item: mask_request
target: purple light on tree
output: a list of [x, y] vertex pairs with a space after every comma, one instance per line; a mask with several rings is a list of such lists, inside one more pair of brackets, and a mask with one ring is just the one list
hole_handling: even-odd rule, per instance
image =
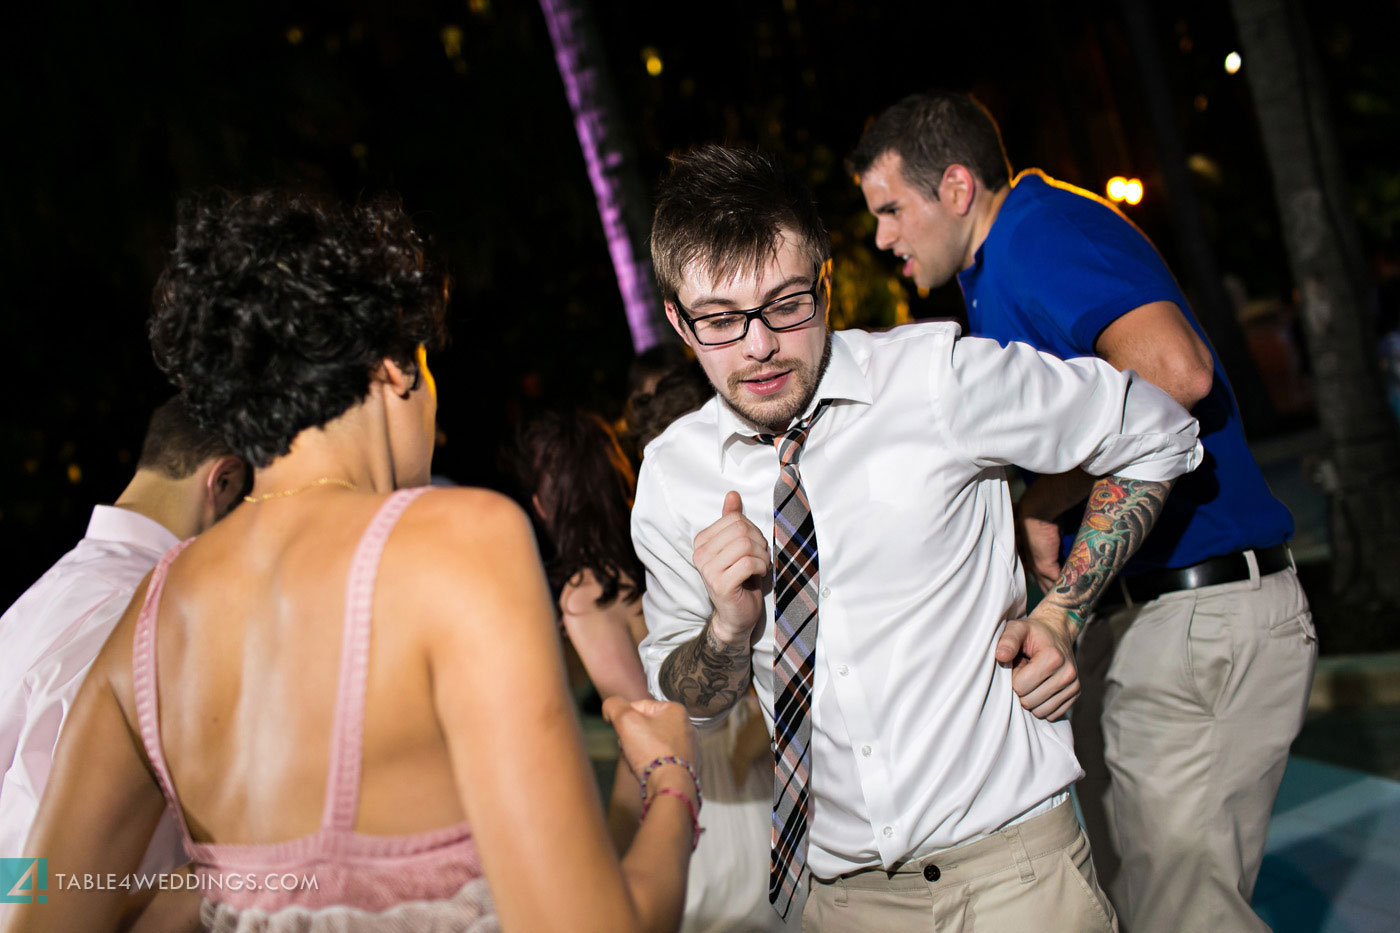
[[658, 343], [665, 333], [660, 300], [653, 285], [653, 274], [644, 239], [648, 227], [643, 190], [619, 117], [617, 104], [605, 68], [605, 60], [585, 0], [540, 0], [590, 179], [621, 294], [635, 352], [640, 353]]

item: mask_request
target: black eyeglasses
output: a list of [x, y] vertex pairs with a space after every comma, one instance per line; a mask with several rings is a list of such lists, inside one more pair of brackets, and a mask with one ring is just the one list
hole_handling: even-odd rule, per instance
[[811, 288], [776, 298], [754, 309], [729, 311], [695, 317], [676, 299], [672, 301], [700, 344], [710, 346], [729, 344], [743, 339], [748, 333], [750, 322], [755, 318], [761, 318], [765, 326], [775, 332], [791, 330], [811, 321], [816, 316], [822, 279], [820, 268], [814, 272], [815, 283]]

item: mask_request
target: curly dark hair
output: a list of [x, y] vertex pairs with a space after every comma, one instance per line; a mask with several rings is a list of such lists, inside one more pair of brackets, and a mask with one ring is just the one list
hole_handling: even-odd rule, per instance
[[645, 451], [646, 446], [681, 416], [697, 409], [716, 394], [698, 363], [688, 362], [663, 373], [650, 393], [640, 392], [629, 398], [626, 416], [627, 430], [639, 455]]
[[612, 429], [596, 414], [578, 411], [567, 414], [548, 412], [530, 421], [518, 431], [511, 463], [526, 496], [538, 496], [539, 517], [553, 546], [553, 557], [546, 562], [550, 584], [557, 593], [583, 570], [591, 570], [603, 588], [596, 605], [605, 606], [617, 598], [634, 599], [644, 590], [644, 569], [631, 544], [629, 523], [636, 477]]
[[435, 347], [445, 339], [447, 283], [397, 199], [381, 197], [349, 207], [306, 193], [265, 191], [246, 196], [218, 193], [189, 198], [180, 205], [174, 249], [156, 286], [148, 330], [156, 362], [182, 393], [199, 424], [221, 433], [236, 453], [258, 468], [287, 453], [298, 432], [329, 422], [366, 398], [374, 370], [385, 357], [414, 372], [418, 343]]

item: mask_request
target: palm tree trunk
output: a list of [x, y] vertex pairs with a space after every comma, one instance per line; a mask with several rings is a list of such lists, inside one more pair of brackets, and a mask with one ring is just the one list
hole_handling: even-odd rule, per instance
[[586, 0], [540, 0], [571, 109], [619, 286], [635, 352], [640, 353], [661, 341], [667, 331], [653, 279], [647, 240], [649, 225], [645, 189], [637, 173], [635, 157], [628, 142], [606, 67], [605, 59]]
[[1400, 606], [1400, 438], [1384, 400], [1370, 310], [1370, 291], [1316, 52], [1297, 0], [1231, 0], [1247, 76], [1272, 174], [1285, 243], [1301, 303], [1322, 423], [1333, 445], [1323, 474], [1332, 499], [1333, 591], [1344, 603], [1359, 607]]
[[1165, 66], [1159, 48], [1152, 7], [1148, 0], [1122, 0], [1121, 7], [1142, 83], [1146, 107], [1158, 149], [1158, 159], [1167, 191], [1168, 201], [1193, 308], [1207, 333], [1230, 379], [1248, 433], [1269, 433], [1278, 420], [1253, 357], [1249, 354], [1242, 331], [1220, 274], [1195, 188], [1191, 178]]

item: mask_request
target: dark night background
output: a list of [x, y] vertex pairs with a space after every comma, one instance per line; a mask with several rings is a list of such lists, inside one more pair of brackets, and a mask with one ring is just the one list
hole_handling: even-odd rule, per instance
[[[112, 501], [130, 476], [148, 412], [171, 391], [150, 360], [143, 323], [180, 193], [200, 187], [308, 183], [346, 196], [395, 189], [447, 259], [454, 278], [453, 345], [436, 360], [444, 442], [435, 470], [462, 483], [503, 486], [497, 452], [520, 417], [540, 406], [582, 402], [613, 416], [620, 411], [632, 345], [543, 15], [534, 0], [461, 0], [451, 3], [199, 4], [142, 11], [117, 5], [29, 4], [8, 14], [1, 92], [6, 125], [0, 153], [0, 337], [13, 367], [3, 429], [0, 528], [7, 560], [0, 575], [0, 606], [8, 602], [82, 535], [92, 503]], [[1147, 197], [1128, 212], [1180, 271], [1137, 66], [1116, 3], [1075, 2], [987, 6], [774, 0], [636, 3], [592, 2], [596, 22], [644, 182], [653, 184], [669, 152], [709, 140], [757, 144], [784, 152], [808, 172], [833, 233], [849, 321], [890, 323], [902, 303], [915, 317], [958, 314], [962, 303], [955, 286], [926, 297], [906, 293], [889, 258], [875, 252], [863, 201], [840, 164], [870, 115], [910, 91], [937, 85], [972, 90], [998, 116], [1014, 168], [1033, 166], [1099, 193], [1113, 174], [1143, 178]], [[1227, 75], [1221, 63], [1236, 44], [1228, 4], [1160, 4], [1154, 23], [1218, 263], [1286, 335], [1291, 289], [1268, 173], [1243, 74]], [[1308, 24], [1323, 61], [1362, 235], [1379, 279], [1393, 274], [1400, 192], [1396, 3], [1305, 3]], [[1272, 378], [1297, 397], [1255, 434], [1308, 427], [1305, 373], [1284, 369]], [[646, 48], [662, 60], [660, 75], [647, 74]]]

